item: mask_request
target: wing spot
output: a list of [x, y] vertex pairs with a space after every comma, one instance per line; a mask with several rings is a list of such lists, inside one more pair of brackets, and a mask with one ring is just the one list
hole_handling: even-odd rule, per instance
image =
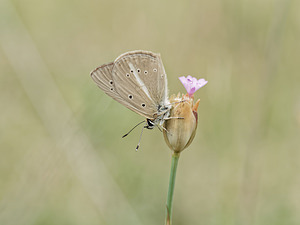
[[144, 103], [142, 103], [141, 106], [144, 107], [147, 105]]
[[161, 78], [164, 78], [164, 74], [161, 74]]
[[111, 91], [114, 91], [114, 88], [110, 88]]
[[133, 73], [135, 71], [132, 70], [129, 72]]
[[130, 99], [133, 99], [133, 96], [132, 95], [128, 95], [129, 100]]
[[146, 70], [145, 69], [144, 74], [148, 74], [148, 71]]
[[113, 85], [113, 81], [111, 80], [108, 82], [112, 85]]
[[154, 67], [153, 72], [157, 72], [157, 69], [155, 68]]
[[126, 77], [130, 77], [130, 74], [128, 73], [127, 72]]
[[137, 72], [140, 73], [140, 69], [137, 69]]

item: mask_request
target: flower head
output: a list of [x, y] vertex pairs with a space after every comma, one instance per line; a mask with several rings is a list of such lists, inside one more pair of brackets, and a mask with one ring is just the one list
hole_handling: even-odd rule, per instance
[[166, 120], [164, 124], [165, 129], [163, 132], [165, 140], [167, 144], [171, 149], [174, 153], [179, 153], [190, 145], [195, 136], [196, 132], [197, 125], [198, 119], [197, 110], [200, 100], [201, 99], [197, 100], [195, 104], [193, 102], [194, 98], [189, 96], [188, 94], [180, 96], [180, 94], [176, 95], [178, 96], [173, 95], [170, 97], [170, 101], [173, 105], [170, 116], [173, 119]]
[[183, 77], [179, 77], [179, 79], [182, 83], [187, 91], [190, 97], [191, 96], [199, 89], [205, 85], [206, 85], [208, 81], [204, 80], [206, 79], [201, 79], [197, 80], [197, 79], [189, 75], [187, 77], [181, 76]]

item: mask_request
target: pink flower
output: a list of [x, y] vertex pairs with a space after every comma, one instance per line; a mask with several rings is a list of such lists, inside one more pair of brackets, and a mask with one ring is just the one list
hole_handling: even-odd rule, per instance
[[187, 77], [181, 76], [183, 77], [179, 77], [179, 79], [182, 83], [187, 91], [190, 97], [191, 96], [199, 89], [205, 85], [206, 85], [208, 81], [204, 80], [206, 79], [201, 79], [197, 80], [197, 79], [189, 75]]

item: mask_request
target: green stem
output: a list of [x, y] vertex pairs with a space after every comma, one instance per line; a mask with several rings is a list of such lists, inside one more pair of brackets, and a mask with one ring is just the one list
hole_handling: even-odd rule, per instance
[[166, 219], [166, 225], [171, 225], [172, 223], [172, 209], [173, 195], [175, 186], [175, 182], [177, 167], [179, 159], [180, 153], [175, 153], [175, 151], [172, 155], [171, 167], [169, 183], [169, 187], [168, 191], [167, 200]]

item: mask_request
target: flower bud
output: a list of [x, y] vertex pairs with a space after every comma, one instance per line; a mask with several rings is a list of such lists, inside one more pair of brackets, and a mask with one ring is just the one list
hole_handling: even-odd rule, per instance
[[194, 105], [193, 101], [194, 99], [193, 95], [191, 96], [188, 94], [180, 96], [180, 92], [177, 96], [173, 95], [170, 98], [170, 102], [173, 106], [170, 112], [170, 119], [166, 120], [164, 124], [164, 128], [165, 128], [163, 132], [164, 138], [167, 144], [175, 153], [179, 153], [189, 146], [195, 137], [198, 119], [197, 110], [200, 100], [200, 98]]

